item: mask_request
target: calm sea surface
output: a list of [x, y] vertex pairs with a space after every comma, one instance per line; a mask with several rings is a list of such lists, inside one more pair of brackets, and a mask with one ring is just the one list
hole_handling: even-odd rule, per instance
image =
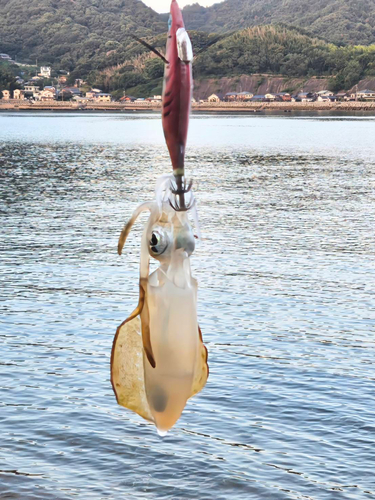
[[193, 178], [204, 240], [191, 259], [195, 277], [199, 280], [199, 320], [209, 353], [210, 377], [204, 391], [189, 402], [179, 422], [165, 438], [159, 438], [154, 427], [117, 404], [109, 380], [110, 351], [116, 328], [136, 306], [138, 295], [138, 261], [142, 223], [137, 224], [120, 258], [115, 251], [121, 227], [138, 203], [151, 199], [157, 177], [171, 170], [158, 114], [101, 114], [1, 113], [0, 118], [1, 315], [0, 320], [0, 499], [190, 499], [194, 500], [293, 499], [375, 499], [375, 116], [272, 116], [196, 115], [191, 119], [187, 159], [188, 176]]

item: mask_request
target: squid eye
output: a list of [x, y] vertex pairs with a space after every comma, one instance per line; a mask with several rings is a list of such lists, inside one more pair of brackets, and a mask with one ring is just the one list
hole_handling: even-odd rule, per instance
[[159, 235], [155, 233], [152, 233], [152, 236], [150, 241], [151, 249], [153, 252], [157, 252], [156, 244], [157, 245], [159, 243], [160, 239]]
[[160, 234], [159, 232], [155, 231], [153, 231], [149, 242], [151, 252], [154, 254], [159, 255], [163, 253], [166, 249], [168, 245], [168, 241], [166, 239], [164, 234]]

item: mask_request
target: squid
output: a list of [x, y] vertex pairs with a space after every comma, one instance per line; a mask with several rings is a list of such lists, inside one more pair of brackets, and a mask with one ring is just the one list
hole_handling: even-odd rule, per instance
[[[122, 231], [118, 243], [118, 253], [121, 254], [132, 227], [141, 213], [148, 212], [149, 216], [141, 236], [139, 290], [138, 305], [128, 318], [118, 327], [113, 344], [111, 358], [111, 382], [118, 404], [133, 411], [154, 424], [160, 435], [165, 435], [179, 419], [188, 399], [203, 389], [208, 377], [207, 352], [197, 320], [197, 282], [191, 274], [190, 258], [195, 248], [195, 240], [200, 237], [196, 203], [192, 190], [192, 183], [186, 181], [184, 164], [192, 91], [192, 47], [176, 0], [172, 0], [165, 60], [164, 86], [162, 100], [162, 121], [164, 134], [174, 173], [164, 175], [156, 182], [155, 199], [142, 204], [136, 209]], [[150, 258], [155, 259], [159, 265], [156, 270], [150, 273]], [[198, 234], [194, 234], [189, 217], [194, 221], [195, 230]]]

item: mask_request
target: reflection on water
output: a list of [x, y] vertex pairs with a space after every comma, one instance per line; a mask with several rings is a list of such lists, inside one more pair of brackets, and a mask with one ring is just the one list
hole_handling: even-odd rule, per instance
[[1, 273], [0, 448], [0, 498], [62, 498], [233, 499], [254, 498], [291, 499], [371, 498], [375, 497], [374, 460], [374, 242], [375, 119], [367, 118], [251, 117], [198, 116], [192, 120], [188, 170], [195, 183], [204, 240], [191, 260], [199, 284], [199, 319], [209, 352], [210, 378], [204, 391], [190, 402], [174, 430], [164, 440], [141, 418], [116, 405], [109, 380], [109, 356], [115, 329], [134, 307], [137, 300], [138, 255], [141, 227], [138, 223], [121, 258], [116, 255], [117, 239], [123, 223], [140, 200], [150, 199], [156, 177], [169, 169], [158, 115], [0, 115]]

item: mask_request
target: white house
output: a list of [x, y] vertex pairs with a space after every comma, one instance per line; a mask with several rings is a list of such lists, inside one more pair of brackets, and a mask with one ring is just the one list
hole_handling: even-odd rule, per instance
[[328, 90], [322, 90], [315, 93], [317, 94], [315, 95], [320, 96], [324, 96], [329, 97], [334, 95], [334, 93]]
[[103, 92], [99, 89], [91, 89], [90, 91], [86, 92], [86, 97], [90, 99], [96, 99], [98, 95], [102, 93]]
[[375, 91], [373, 90], [366, 89], [357, 92], [357, 96], [359, 99], [374, 100], [375, 100]]
[[5, 100], [9, 100], [10, 98], [10, 91], [6, 90], [2, 90], [3, 98]]
[[111, 95], [107, 93], [100, 93], [96, 95], [96, 100], [99, 102], [111, 102]]
[[40, 92], [39, 99], [40, 100], [44, 101], [49, 100], [54, 100], [56, 95], [56, 93], [54, 89], [49, 89], [45, 88]]
[[208, 97], [208, 102], [220, 102], [220, 97], [215, 94], [213, 94]]
[[47, 67], [43, 66], [41, 67], [40, 68], [40, 76], [44, 77], [45, 78], [50, 78], [51, 76], [51, 67]]
[[19, 89], [15, 89], [13, 92], [13, 99], [15, 99], [19, 100], [24, 99], [24, 91]]

